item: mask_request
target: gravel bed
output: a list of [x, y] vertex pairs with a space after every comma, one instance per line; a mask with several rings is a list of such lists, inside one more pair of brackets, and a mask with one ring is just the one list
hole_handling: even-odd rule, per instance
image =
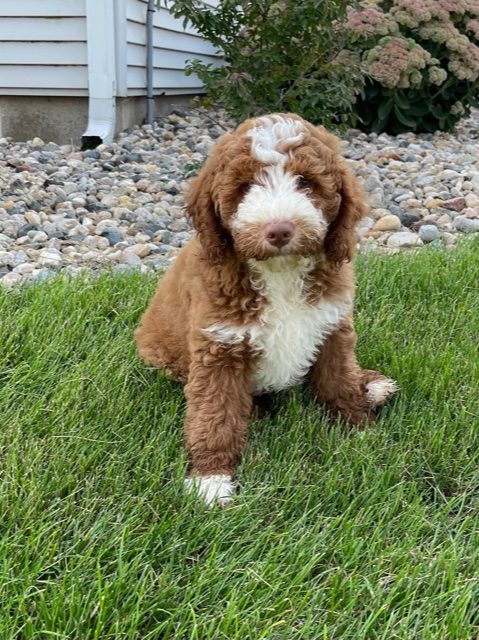
[[[74, 147], [47, 143], [37, 138], [22, 144], [0, 138], [0, 284], [8, 288], [26, 279], [43, 279], [61, 270], [74, 274], [84, 269], [164, 269], [191, 236], [191, 226], [184, 213], [182, 193], [188, 178], [195, 173], [219, 135], [235, 126], [221, 110], [182, 109], [156, 120], [152, 126], [136, 127], [121, 134], [114, 143], [83, 152]], [[344, 134], [344, 155], [368, 192], [372, 208], [370, 216], [362, 221], [357, 233], [361, 250], [379, 250], [393, 252], [429, 244], [453, 248], [457, 234], [479, 233], [479, 111], [462, 123], [454, 134], [379, 136], [352, 130]]]

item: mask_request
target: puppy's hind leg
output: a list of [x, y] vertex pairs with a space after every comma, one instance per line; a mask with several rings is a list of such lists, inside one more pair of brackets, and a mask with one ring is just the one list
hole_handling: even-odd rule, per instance
[[312, 387], [319, 401], [325, 404], [332, 413], [338, 414], [350, 425], [364, 425], [376, 421], [372, 403], [367, 395], [366, 387], [363, 381], [362, 372], [355, 355], [356, 336], [351, 318], [348, 318], [330, 335], [322, 346], [310, 373], [310, 379]]
[[311, 384], [319, 400], [327, 405], [330, 410], [341, 415], [350, 425], [374, 423], [376, 417], [375, 410], [386, 403], [398, 388], [395, 382], [375, 371], [361, 369], [355, 355], [356, 336], [351, 318], [344, 321], [336, 331], [331, 334], [322, 346], [311, 372]]
[[362, 381], [365, 386], [368, 399], [371, 406], [375, 409], [380, 407], [387, 403], [392, 396], [399, 388], [398, 384], [394, 380], [383, 375], [378, 372], [372, 370], [362, 369]]
[[159, 332], [153, 328], [149, 328], [142, 325], [135, 332], [135, 336], [138, 353], [145, 363], [151, 366], [158, 368], [163, 369], [167, 376], [180, 382], [186, 382], [187, 376], [187, 369], [180, 366], [178, 362], [164, 345], [162, 341]]

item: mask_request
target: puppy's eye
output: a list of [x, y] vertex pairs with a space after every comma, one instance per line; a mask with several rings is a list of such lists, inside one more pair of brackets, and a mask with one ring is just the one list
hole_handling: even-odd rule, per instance
[[299, 178], [297, 184], [300, 190], [312, 190], [314, 187], [313, 182], [309, 180], [303, 176], [299, 176]]
[[251, 184], [249, 183], [242, 183], [238, 188], [238, 190], [241, 196], [245, 196], [247, 194], [251, 187]]

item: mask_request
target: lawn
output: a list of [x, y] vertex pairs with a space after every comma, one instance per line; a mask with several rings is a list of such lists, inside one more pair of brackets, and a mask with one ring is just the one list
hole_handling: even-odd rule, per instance
[[132, 331], [156, 284], [152, 277], [138, 274], [69, 280], [59, 278], [12, 292], [0, 292], [0, 521], [0, 639], [240, 639], [469, 640], [479, 635], [479, 243], [474, 240], [449, 253], [427, 247], [414, 255], [362, 257], [358, 262], [357, 328], [362, 366], [376, 368], [398, 380], [402, 389], [374, 427], [362, 433], [332, 427], [308, 394], [298, 390], [282, 395], [277, 416], [252, 424], [249, 446], [238, 475], [242, 490], [231, 509], [206, 511], [181, 490], [186, 462], [182, 447], [183, 396], [180, 387], [136, 359]]

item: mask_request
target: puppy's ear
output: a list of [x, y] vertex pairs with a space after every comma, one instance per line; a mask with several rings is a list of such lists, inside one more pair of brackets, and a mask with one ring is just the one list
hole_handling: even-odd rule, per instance
[[192, 179], [187, 197], [186, 209], [198, 234], [199, 238], [209, 260], [215, 264], [222, 262], [229, 248], [230, 242], [229, 235], [222, 223], [219, 209], [219, 205], [215, 196], [218, 180], [218, 176], [223, 169], [222, 152], [232, 135], [226, 134], [220, 140], [214, 148], [210, 157], [198, 175]]
[[331, 224], [325, 240], [325, 249], [327, 258], [333, 262], [339, 263], [352, 260], [357, 242], [355, 229], [357, 224], [367, 213], [369, 209], [365, 196], [356, 178], [349, 168], [342, 166], [340, 173], [341, 184], [340, 189], [340, 203], [337, 215]]

